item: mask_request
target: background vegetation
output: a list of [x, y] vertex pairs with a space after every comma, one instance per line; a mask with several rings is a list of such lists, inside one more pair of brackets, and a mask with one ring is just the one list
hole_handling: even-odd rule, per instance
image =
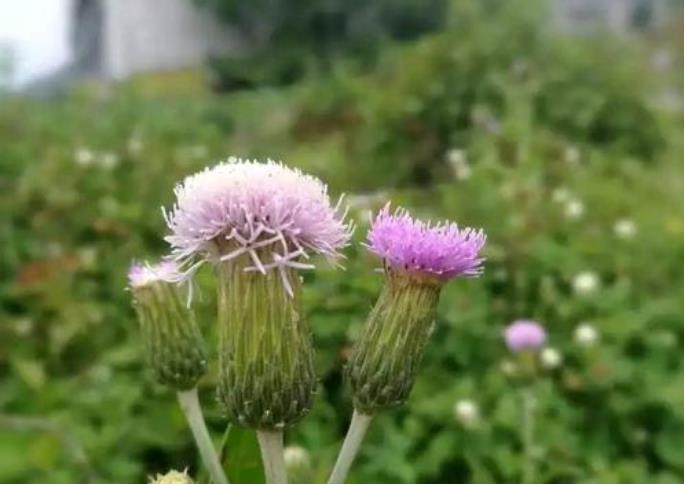
[[[118, 86], [85, 85], [66, 98], [47, 102], [3, 97], [0, 104], [0, 483], [142, 482], [150, 473], [199, 464], [175, 398], [147, 375], [125, 278], [131, 259], [165, 254], [160, 206], [170, 204], [175, 181], [227, 155], [280, 158], [324, 178], [335, 195], [346, 192], [359, 227], [343, 273], [327, 267], [307, 274], [306, 307], [318, 347], [320, 390], [314, 412], [287, 435], [288, 443], [309, 449], [311, 461], [300, 482], [324, 483], [350, 416], [350, 401], [341, 379], [343, 361], [382, 283], [374, 261], [361, 247], [369, 213], [391, 199], [418, 214], [486, 228], [490, 238], [486, 276], [450, 284], [442, 297], [437, 324], [418, 382], [407, 406], [377, 418], [352, 476], [353, 483], [517, 482], [522, 471], [519, 390], [504, 370], [509, 357], [500, 339], [503, 326], [516, 317], [542, 320], [565, 361], [534, 384], [538, 403], [534, 454], [540, 483], [684, 483], [684, 321], [684, 188], [681, 48], [681, 21], [656, 35], [571, 37], [551, 33], [542, 11], [516, 1], [494, 10], [478, 2], [457, 2], [443, 17], [444, 28], [405, 43], [383, 43], [375, 62], [361, 69], [353, 56], [330, 59], [326, 70], [306, 74], [288, 87], [259, 87], [219, 96], [209, 93], [192, 73], [146, 77]], [[261, 483], [253, 434], [233, 428], [227, 438], [230, 474], [237, 483]], [[210, 271], [205, 271], [198, 310], [207, 337], [214, 338], [214, 298]], [[226, 428], [213, 396], [213, 372], [201, 384], [210, 427], [220, 436]], [[581, 321], [590, 321], [601, 333], [601, 342], [590, 350], [579, 347], [571, 335]], [[481, 409], [478, 423], [466, 426], [452, 416], [455, 401], [470, 399]], [[594, 275], [597, 285], [589, 290], [576, 283], [582, 274]], [[621, 230], [628, 221], [636, 231]]]

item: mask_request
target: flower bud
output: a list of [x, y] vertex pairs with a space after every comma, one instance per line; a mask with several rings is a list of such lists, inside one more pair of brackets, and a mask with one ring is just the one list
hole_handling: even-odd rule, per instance
[[456, 421], [466, 428], [473, 428], [477, 426], [480, 420], [480, 413], [478, 405], [473, 400], [466, 399], [456, 401], [453, 408], [453, 414]]
[[194, 482], [187, 473], [187, 470], [182, 473], [174, 470], [173, 470], [165, 474], [157, 474], [157, 476], [149, 480], [150, 484], [194, 484]]
[[556, 349], [551, 347], [547, 347], [542, 350], [540, 355], [540, 359], [542, 367], [547, 370], [553, 370], [557, 368], [561, 365], [563, 361], [563, 357], [561, 353]]
[[588, 348], [594, 346], [599, 341], [600, 337], [597, 329], [592, 325], [588, 323], [582, 323], [575, 328], [574, 335], [574, 339], [577, 344], [582, 347]]
[[311, 464], [309, 452], [301, 446], [289, 446], [284, 449], [284, 458], [285, 464], [288, 470], [294, 473], [298, 472], [302, 470], [307, 470]]
[[543, 327], [535, 321], [525, 320], [516, 320], [507, 327], [504, 332], [504, 338], [507, 346], [511, 351], [516, 352], [524, 351], [528, 350], [533, 351], [539, 350], [544, 344], [546, 340], [546, 333]]
[[172, 281], [176, 274], [175, 263], [165, 262], [154, 266], [134, 264], [129, 272], [129, 285], [133, 295], [134, 306], [138, 315], [148, 362], [159, 382], [179, 391], [189, 390], [194, 387], [201, 376], [205, 374], [207, 367], [207, 354], [201, 334], [192, 312], [183, 302], [176, 284]]
[[594, 272], [588, 271], [577, 274], [573, 279], [572, 284], [574, 292], [578, 295], [585, 296], [592, 294], [597, 290], [600, 284], [599, 277]]

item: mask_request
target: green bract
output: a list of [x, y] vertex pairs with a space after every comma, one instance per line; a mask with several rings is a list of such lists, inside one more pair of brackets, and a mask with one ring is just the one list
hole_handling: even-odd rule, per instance
[[253, 264], [247, 254], [228, 262], [220, 263], [218, 267], [219, 280], [218, 297], [220, 334], [219, 351], [219, 396], [229, 419], [238, 424], [263, 430], [281, 429], [293, 423], [308, 413], [312, 406], [316, 384], [313, 347], [311, 334], [300, 307], [301, 279], [296, 270], [287, 269], [293, 296], [288, 295], [278, 270], [264, 273], [244, 270]]
[[422, 357], [424, 347], [428, 340], [433, 322], [442, 282], [433, 277], [393, 271], [389, 271], [386, 283], [353, 350], [351, 357], [346, 369], [346, 375], [352, 387], [355, 408], [361, 413], [372, 415], [384, 409], [402, 404], [407, 398], [413, 385]]
[[138, 314], [148, 361], [153, 370], [158, 381], [177, 390], [188, 390], [196, 386], [197, 380], [207, 372], [207, 353], [203, 339], [193, 313], [183, 302], [175, 284], [158, 280], [142, 286], [132, 288], [134, 296], [134, 305]]

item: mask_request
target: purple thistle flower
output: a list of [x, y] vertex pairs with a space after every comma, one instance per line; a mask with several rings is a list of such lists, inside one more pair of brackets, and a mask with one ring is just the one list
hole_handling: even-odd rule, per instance
[[486, 241], [486, 235], [482, 229], [464, 228], [460, 229], [456, 223], [442, 222], [435, 224], [413, 219], [405, 209], [399, 208], [392, 214], [388, 204], [376, 217], [368, 234], [368, 249], [380, 257], [391, 267], [406, 271], [430, 274], [444, 280], [460, 276], [467, 277], [476, 277], [482, 274], [484, 259], [479, 254]]
[[176, 203], [170, 211], [162, 211], [171, 233], [166, 239], [172, 247], [172, 256], [183, 269], [184, 278], [190, 277], [199, 266], [208, 259], [215, 261], [227, 261], [247, 253], [253, 265], [246, 270], [264, 273], [272, 269], [279, 269], [286, 289], [291, 292], [285, 268], [310, 269], [314, 266], [300, 261], [309, 258], [309, 253], [320, 254], [332, 260], [340, 257], [339, 250], [348, 244], [353, 227], [344, 221], [346, 213], [340, 213], [341, 198], [336, 206], [331, 205], [326, 185], [316, 178], [271, 160], [265, 163], [231, 158], [227, 161], [206, 169], [187, 178], [175, 187]]
[[164, 260], [157, 264], [150, 264], [146, 262], [139, 263], [135, 261], [129, 269], [128, 276], [129, 286], [132, 288], [137, 288], [145, 286], [151, 283], [159, 281], [166, 282], [176, 282], [179, 278], [178, 269], [176, 263], [168, 260]]
[[510, 350], [516, 352], [524, 350], [536, 350], [542, 347], [546, 340], [546, 333], [543, 327], [537, 322], [529, 320], [516, 320], [507, 327], [504, 332], [504, 337], [506, 344]]

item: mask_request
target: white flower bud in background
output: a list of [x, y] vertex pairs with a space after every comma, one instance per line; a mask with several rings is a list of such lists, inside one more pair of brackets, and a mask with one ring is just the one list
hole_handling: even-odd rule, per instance
[[75, 161], [77, 165], [85, 167], [85, 166], [89, 166], [93, 163], [94, 159], [93, 152], [89, 149], [85, 147], [80, 147], [75, 150], [74, 157]]
[[506, 359], [501, 362], [500, 366], [500, 370], [504, 375], [508, 377], [512, 377], [516, 375], [518, 371], [517, 365], [513, 361]]
[[157, 474], [157, 476], [149, 479], [149, 484], [194, 484], [194, 482], [187, 473], [187, 470], [182, 473], [174, 470], [173, 470], [165, 474]]
[[600, 338], [600, 336], [596, 328], [592, 325], [588, 323], [580, 323], [576, 328], [574, 332], [574, 340], [579, 346], [587, 348], [593, 346], [597, 344]]
[[479, 408], [476, 403], [468, 399], [463, 399], [455, 402], [453, 409], [453, 415], [455, 420], [465, 428], [473, 428], [480, 422], [480, 413]]
[[127, 147], [130, 154], [135, 155], [139, 155], [143, 148], [143, 142], [140, 136], [135, 134], [128, 140]]
[[454, 177], [458, 180], [465, 180], [469, 179], [472, 173], [472, 170], [467, 160], [465, 151], [458, 149], [452, 149], [447, 152], [446, 157], [450, 168]]
[[563, 360], [563, 356], [557, 349], [550, 347], [546, 347], [541, 351], [540, 358], [541, 364], [544, 369], [551, 370], [558, 368], [562, 364]]
[[581, 218], [583, 216], [585, 209], [584, 205], [582, 201], [578, 199], [568, 199], [565, 205], [564, 211], [566, 218], [573, 220]]
[[571, 165], [574, 165], [580, 162], [581, 156], [580, 150], [575, 146], [568, 146], [565, 150], [564, 154], [564, 158], [567, 163]]
[[636, 234], [637, 229], [635, 223], [630, 219], [621, 219], [616, 221], [613, 227], [614, 232], [617, 237], [623, 239], [629, 239], [633, 238]]
[[575, 276], [572, 282], [573, 289], [576, 294], [581, 295], [586, 295], [590, 294], [594, 292], [598, 289], [599, 283], [598, 276], [594, 273], [589, 271], [585, 271], [580, 273]]
[[554, 189], [552, 193], [552, 200], [557, 203], [563, 203], [568, 201], [570, 197], [570, 193], [567, 188], [563, 187], [559, 187]]
[[447, 160], [450, 164], [455, 165], [468, 163], [467, 162], [465, 151], [461, 149], [454, 148], [447, 151]]
[[284, 450], [284, 459], [286, 468], [291, 471], [299, 470], [309, 468], [311, 461], [309, 452], [301, 446], [287, 446]]
[[118, 165], [119, 161], [119, 157], [114, 153], [109, 152], [101, 154], [99, 161], [99, 166], [106, 170], [110, 170], [114, 168]]

